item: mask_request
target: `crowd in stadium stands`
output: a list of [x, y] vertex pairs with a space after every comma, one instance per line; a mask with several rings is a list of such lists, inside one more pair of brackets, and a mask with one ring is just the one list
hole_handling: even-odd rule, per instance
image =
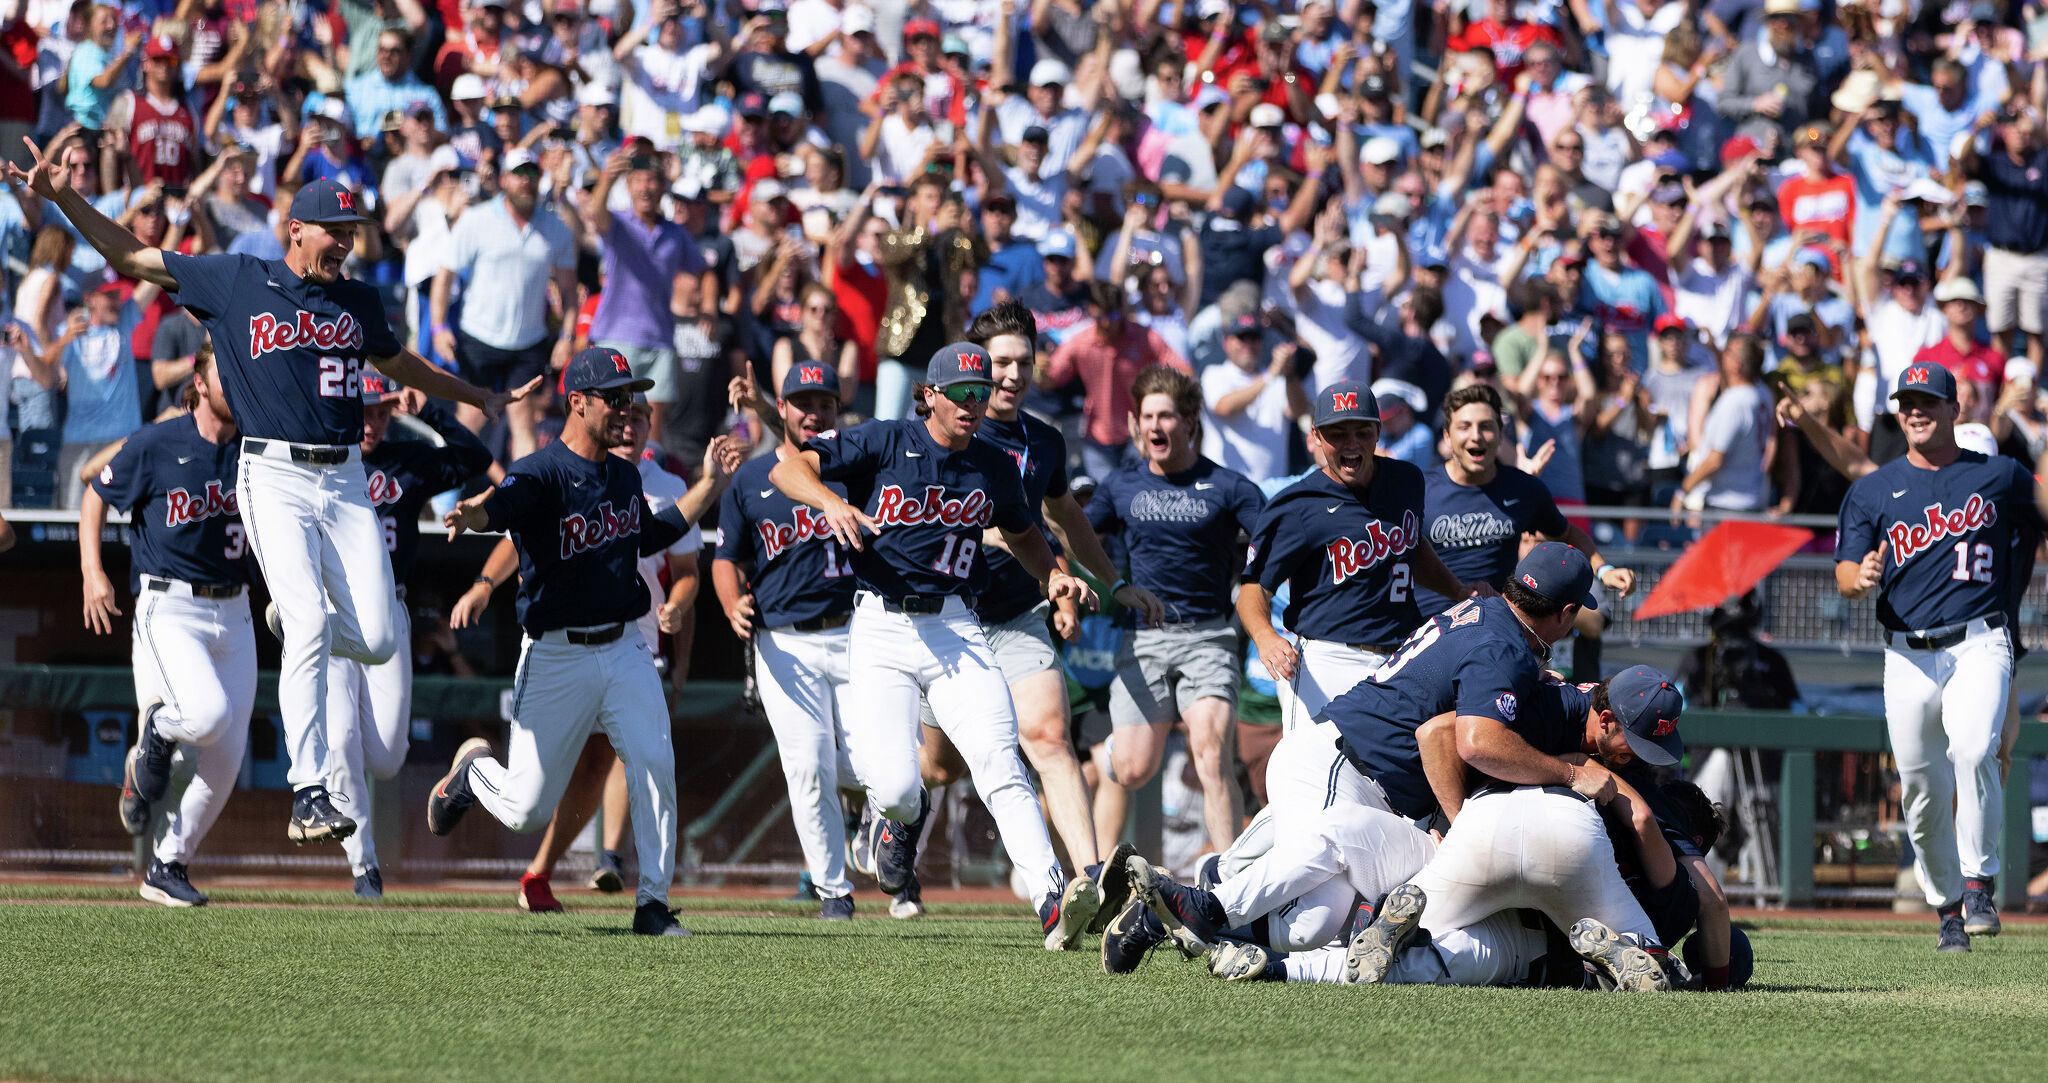
[[[1306, 394], [1338, 379], [1369, 382], [1383, 411], [1382, 454], [1434, 462], [1445, 394], [1466, 383], [1495, 384], [1514, 403], [1514, 437], [1562, 503], [1833, 513], [1843, 486], [1772, 411], [1787, 396], [1887, 461], [1904, 449], [1885, 394], [1916, 356], [1937, 359], [1960, 377], [1968, 420], [2030, 464], [2048, 443], [2038, 376], [2048, 324], [2048, 8], [2033, 0], [1486, 0], [1230, 3], [1225, 0], [522, 0], [131, 0], [123, 5], [7, 0], [0, 32], [0, 154], [26, 165], [26, 136], [62, 155], [71, 182], [150, 245], [278, 258], [289, 196], [311, 178], [337, 178], [371, 211], [348, 272], [379, 287], [412, 346], [433, 361], [499, 387], [559, 365], [586, 342], [613, 346], [652, 379], [657, 443], [686, 465], [721, 431], [763, 432], [732, 379], [774, 389], [793, 360], [826, 360], [858, 415], [902, 417], [928, 357], [996, 299], [1021, 298], [1039, 317], [1039, 383], [1027, 408], [1067, 425], [1077, 475], [1099, 477], [1129, 457], [1129, 379], [1154, 361], [1197, 372], [1206, 402], [1204, 453], [1259, 482], [1300, 470]], [[171, 293], [116, 277], [62, 215], [16, 185], [0, 197], [8, 322], [1, 336], [17, 471], [32, 444], [55, 457], [56, 490], [16, 487], [16, 502], [76, 503], [80, 464], [176, 403], [204, 334]], [[544, 395], [487, 432], [504, 463], [549, 440], [557, 407]]]

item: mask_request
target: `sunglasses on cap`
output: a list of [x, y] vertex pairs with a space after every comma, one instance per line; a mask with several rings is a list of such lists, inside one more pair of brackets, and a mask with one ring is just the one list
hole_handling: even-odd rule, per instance
[[964, 383], [945, 387], [942, 392], [947, 399], [956, 404], [981, 404], [987, 402], [992, 392], [992, 387], [986, 384]]
[[625, 387], [587, 390], [578, 393], [601, 400], [611, 410], [626, 410], [633, 404], [633, 392]]

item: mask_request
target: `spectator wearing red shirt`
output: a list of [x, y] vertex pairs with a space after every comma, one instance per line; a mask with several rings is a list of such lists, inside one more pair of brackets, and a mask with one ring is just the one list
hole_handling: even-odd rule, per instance
[[199, 149], [197, 120], [183, 100], [177, 43], [165, 34], [150, 39], [144, 48], [144, 81], [140, 92], [135, 94], [128, 138], [129, 148], [143, 184], [159, 183], [169, 189], [187, 188], [196, 174]]
[[1565, 44], [1557, 31], [1550, 26], [1523, 21], [1515, 16], [1510, 0], [1488, 0], [1485, 18], [1468, 24], [1463, 31], [1451, 37], [1447, 47], [1450, 52], [1468, 52], [1484, 48], [1492, 55], [1498, 84], [1512, 87], [1524, 66], [1526, 51], [1538, 42], [1546, 43], [1561, 51]]
[[1984, 315], [1985, 303], [1979, 288], [1969, 277], [1957, 275], [1943, 280], [1934, 291], [1933, 298], [1940, 307], [1947, 323], [1946, 335], [1941, 341], [1922, 348], [1914, 357], [1914, 363], [1929, 362], [1940, 364], [1961, 380], [1967, 380], [1978, 388], [1975, 416], [1959, 419], [1970, 422], [1989, 423], [1993, 403], [1997, 401], [2003, 381], [2007, 358], [1995, 345], [1975, 339], [1975, 328]]
[[32, 70], [38, 57], [40, 36], [22, 15], [25, 5], [16, 4], [10, 19], [0, 29], [0, 158], [25, 169], [31, 164], [23, 139], [32, 133], [38, 115], [38, 102], [32, 84]]
[[1805, 233], [1817, 233], [1846, 245], [1851, 242], [1855, 210], [1854, 180], [1835, 170], [1828, 156], [1828, 146], [1833, 133], [1829, 125], [1817, 123], [1802, 128], [1795, 140], [1796, 155], [1806, 173], [1781, 183], [1777, 191], [1777, 198], [1788, 227], [1795, 236]]
[[1052, 355], [1042, 384], [1053, 390], [1080, 379], [1086, 393], [1083, 409], [1085, 428], [1082, 453], [1086, 474], [1100, 479], [1130, 463], [1129, 417], [1136, 411], [1130, 389], [1137, 374], [1153, 364], [1164, 364], [1192, 375], [1189, 365], [1157, 333], [1129, 318], [1125, 311], [1125, 295], [1121, 282], [1091, 282], [1088, 309], [1094, 322], [1070, 334]]
[[1196, 28], [1182, 33], [1183, 52], [1196, 66], [1195, 81], [1226, 89], [1237, 75], [1255, 75], [1260, 72], [1253, 31], [1241, 29], [1235, 25], [1232, 5], [1226, 0], [1203, 0], [1196, 8]]
[[[903, 33], [905, 59], [882, 75], [861, 109], [871, 117], [880, 111], [881, 93], [901, 74], [912, 74], [924, 82], [927, 96], [926, 107], [931, 116], [945, 119], [959, 128], [966, 124], [966, 85], [955, 75], [945, 70], [940, 45], [940, 27], [935, 20], [920, 18], [906, 22]], [[944, 78], [942, 94], [932, 92], [940, 75]]]

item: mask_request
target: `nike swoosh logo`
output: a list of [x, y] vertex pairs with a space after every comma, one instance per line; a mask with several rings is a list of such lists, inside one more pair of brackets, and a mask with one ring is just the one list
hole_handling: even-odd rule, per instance
[[1908, 490], [1899, 490], [1891, 493], [1892, 498], [1898, 498], [1903, 496]]
[[179, 465], [185, 465], [192, 461], [197, 456], [185, 456], [183, 457], [178, 457], [177, 461]]
[[1337, 506], [1331, 506], [1326, 509], [1326, 513], [1335, 513], [1341, 510], [1341, 505]]
[[1502, 506], [1505, 507], [1512, 506], [1519, 503], [1521, 499], [1517, 498], [1516, 499], [1502, 500]]
[[1198, 482], [1192, 487], [1197, 491], [1208, 490], [1215, 488], [1214, 483], [1208, 483]]
[[919, 458], [923, 457], [923, 454], [915, 451], [906, 451], [905, 454], [907, 458]]
[[759, 495], [762, 498], [767, 498], [773, 495], [776, 490], [772, 487], [770, 489], [761, 491]]

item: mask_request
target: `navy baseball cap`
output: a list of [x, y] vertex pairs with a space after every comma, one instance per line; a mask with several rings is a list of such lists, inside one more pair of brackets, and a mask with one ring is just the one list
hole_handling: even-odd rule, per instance
[[1683, 708], [1683, 696], [1663, 673], [1649, 666], [1637, 665], [1613, 677], [1607, 684], [1608, 700], [1622, 727], [1633, 755], [1652, 765], [1663, 766], [1677, 763], [1684, 749], [1677, 731], [1677, 723]]
[[562, 388], [565, 393], [626, 388], [636, 392], [643, 392], [653, 388], [654, 380], [634, 377], [629, 361], [621, 353], [608, 347], [592, 346], [581, 350], [564, 370]]
[[372, 370], [362, 372], [360, 379], [360, 389], [362, 402], [367, 405], [379, 404], [397, 396], [403, 390], [395, 381], [380, 372]]
[[294, 195], [289, 212], [289, 219], [307, 223], [326, 224], [359, 223], [368, 220], [357, 208], [357, 196], [346, 187], [329, 178], [320, 178], [306, 184]]
[[815, 361], [806, 361], [792, 366], [786, 374], [781, 387], [781, 397], [785, 399], [796, 393], [811, 391], [822, 391], [837, 395], [840, 390], [839, 378], [833, 368]]
[[1952, 401], [1957, 398], [1957, 388], [1954, 376], [1948, 369], [1938, 363], [1917, 362], [1908, 366], [1899, 376], [1892, 398], [1904, 393], [1917, 392]]
[[1250, 313], [1242, 313], [1224, 322], [1224, 334], [1230, 336], [1262, 335], [1263, 327], [1258, 317]]
[[1223, 196], [1222, 209], [1227, 218], [1242, 219], [1254, 208], [1258, 201], [1258, 195], [1245, 187], [1235, 185]]
[[925, 382], [927, 386], [938, 389], [965, 383], [993, 384], [991, 357], [985, 349], [967, 342], [958, 342], [945, 347], [933, 355], [928, 365]]
[[1381, 420], [1377, 402], [1369, 388], [1355, 381], [1339, 381], [1317, 391], [1313, 411], [1313, 425], [1318, 428], [1346, 421], [1359, 420], [1377, 422]]
[[1577, 604], [1589, 610], [1598, 610], [1598, 602], [1592, 591], [1596, 576], [1586, 556], [1575, 547], [1559, 542], [1544, 542], [1536, 546], [1517, 566], [1512, 575], [1522, 586], [1547, 599], [1562, 604]]

